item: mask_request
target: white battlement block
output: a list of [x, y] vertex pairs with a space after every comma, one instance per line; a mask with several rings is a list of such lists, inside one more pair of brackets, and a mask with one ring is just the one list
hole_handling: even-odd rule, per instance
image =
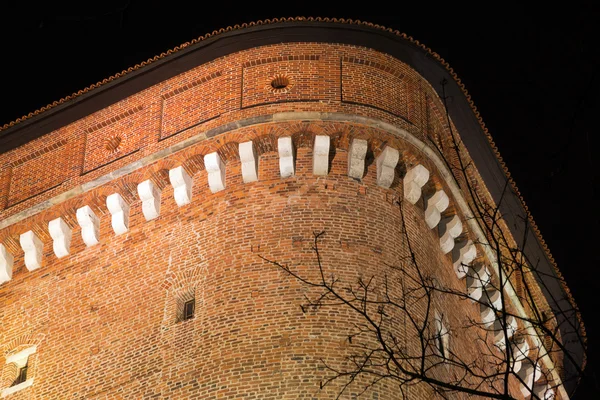
[[142, 211], [144, 216], [147, 221], [157, 218], [160, 214], [161, 198], [161, 191], [151, 180], [147, 180], [140, 183], [137, 188], [138, 194], [142, 202]]
[[170, 182], [174, 189], [174, 197], [176, 204], [180, 207], [187, 204], [191, 203], [192, 194], [192, 190], [193, 180], [183, 167], [184, 166], [180, 166], [173, 169], [169, 170], [169, 178]]
[[442, 234], [442, 235], [439, 240], [441, 249], [443, 254], [446, 254], [450, 252], [453, 248], [455, 243], [454, 242], [454, 238], [446, 234]]
[[538, 381], [542, 376], [541, 366], [537, 363], [533, 364], [530, 360], [523, 360], [521, 368], [517, 374], [522, 380], [526, 384], [521, 386], [521, 392], [524, 396], [528, 396], [533, 390], [534, 382]]
[[225, 165], [217, 152], [213, 152], [208, 154], [204, 156], [204, 162], [206, 170], [208, 174], [208, 180], [209, 188], [213, 194], [214, 193], [221, 191], [225, 189]]
[[126, 233], [129, 229], [129, 220], [130, 206], [127, 204], [119, 193], [113, 193], [107, 197], [106, 201], [108, 209], [111, 214], [111, 224], [114, 231], [116, 235], [120, 235]]
[[14, 259], [11, 253], [7, 251], [6, 247], [0, 242], [0, 284], [4, 283], [11, 280], [12, 276], [13, 265]]
[[429, 179], [429, 171], [423, 166], [419, 164], [407, 171], [403, 181], [404, 191], [404, 198], [412, 204], [414, 204], [418, 201], [421, 196], [421, 189], [426, 183]]
[[515, 316], [507, 316], [506, 321], [506, 336], [502, 326], [502, 321], [497, 318], [493, 325], [494, 335], [494, 342], [500, 349], [504, 350], [506, 346], [506, 339], [510, 340], [515, 333], [517, 329], [517, 322]]
[[248, 183], [258, 181], [258, 159], [255, 148], [252, 141], [241, 143], [239, 145], [239, 154], [241, 163], [243, 183]]
[[390, 188], [394, 180], [395, 174], [395, 168], [399, 160], [399, 150], [386, 146], [376, 160], [377, 174], [377, 184], [382, 187], [386, 188]]
[[441, 219], [441, 213], [434, 207], [430, 207], [428, 206], [425, 211], [424, 214], [425, 221], [427, 225], [430, 229], [434, 228], [438, 224]]
[[482, 322], [481, 320], [482, 324], [485, 328], [488, 328], [493, 325], [494, 321], [496, 320], [496, 316], [495, 311], [491, 308], [484, 304], [480, 304], [480, 311]]
[[458, 242], [455, 246], [452, 251], [452, 256], [454, 268], [458, 278], [461, 279], [466, 276], [467, 271], [469, 266], [476, 257], [477, 253], [476, 247], [471, 240]]
[[555, 398], [555, 394], [553, 389], [547, 384], [545, 383], [541, 383], [543, 384], [534, 384], [533, 389], [533, 394], [538, 398], [542, 400], [550, 400]]
[[278, 140], [278, 148], [279, 158], [280, 174], [282, 178], [293, 176], [295, 173], [294, 150], [292, 139], [291, 137], [279, 137]]
[[517, 361], [525, 360], [528, 356], [530, 349], [529, 343], [524, 336], [520, 335], [514, 335], [511, 339], [512, 358]]
[[488, 269], [484, 264], [478, 264], [474, 266], [470, 266], [467, 268], [466, 277], [467, 294], [472, 300], [476, 301], [480, 300], [483, 294], [484, 287], [490, 283], [491, 279], [491, 275]]
[[518, 325], [516, 317], [511, 315], [507, 317], [506, 322], [507, 320], [507, 331], [509, 339], [512, 338], [517, 331], [518, 329]]
[[81, 228], [81, 232], [82, 238], [85, 244], [89, 247], [95, 245], [99, 243], [99, 227], [100, 223], [99, 219], [95, 214], [92, 209], [88, 206], [83, 207], [78, 209], [76, 213], [77, 221]]
[[518, 373], [522, 367], [523, 361], [527, 359], [530, 348], [529, 349], [529, 344], [523, 336], [519, 335], [515, 335], [510, 339], [511, 351], [511, 366], [514, 372]]
[[69, 251], [72, 235], [72, 231], [70, 227], [65, 223], [63, 219], [60, 217], [50, 221], [48, 225], [49, 233], [53, 240], [53, 248], [55, 255], [59, 258], [64, 257], [70, 253]]
[[440, 228], [440, 244], [443, 254], [446, 254], [452, 250], [454, 246], [454, 239], [459, 236], [462, 232], [462, 223], [457, 215], [451, 216], [453, 217], [446, 218], [441, 221]]
[[324, 176], [328, 174], [329, 166], [330, 137], [326, 135], [316, 135], [313, 148], [313, 175], [319, 175]]
[[502, 310], [502, 301], [501, 292], [493, 287], [489, 286], [485, 288], [485, 289], [481, 298], [481, 301], [487, 304], [496, 310]]
[[438, 225], [441, 219], [441, 213], [448, 207], [449, 203], [449, 199], [443, 190], [439, 190], [432, 195], [432, 196], [428, 198], [425, 213], [425, 220], [429, 228], [431, 229]]
[[24, 252], [24, 258], [25, 264], [28, 270], [31, 271], [35, 270], [41, 267], [42, 259], [43, 248], [43, 244], [33, 231], [28, 231], [20, 235], [20, 244]]
[[368, 142], [363, 139], [353, 139], [353, 140], [350, 146], [348, 158], [348, 176], [357, 180], [361, 180], [363, 176], [365, 169], [365, 163], [366, 155], [368, 148]]

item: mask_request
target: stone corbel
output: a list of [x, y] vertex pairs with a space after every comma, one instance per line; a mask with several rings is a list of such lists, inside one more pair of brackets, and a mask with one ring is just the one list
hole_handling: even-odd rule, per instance
[[221, 191], [225, 189], [225, 164], [222, 162], [221, 158], [217, 152], [213, 152], [208, 154], [204, 156], [204, 162], [206, 170], [208, 175], [208, 180], [209, 188], [213, 194], [214, 193]]
[[63, 219], [60, 217], [50, 221], [48, 225], [49, 233], [53, 240], [53, 250], [58, 259], [67, 256], [70, 252], [69, 252], [72, 235], [72, 231], [70, 227], [65, 223]]
[[192, 195], [192, 190], [193, 180], [183, 167], [184, 166], [180, 166], [173, 169], [169, 170], [169, 178], [170, 182], [174, 189], [174, 197], [176, 204], [180, 207], [187, 204], [191, 203]]

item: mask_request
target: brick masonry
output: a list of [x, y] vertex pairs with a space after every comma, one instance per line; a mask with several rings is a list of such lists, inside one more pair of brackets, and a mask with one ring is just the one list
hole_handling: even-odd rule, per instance
[[[61, 194], [192, 138], [200, 138], [196, 144], [80, 195], [30, 215], [0, 231], [0, 239], [15, 257], [13, 279], [0, 287], [0, 340], [5, 356], [27, 345], [37, 345], [33, 385], [10, 398], [44, 399], [65, 398], [98, 399], [140, 398], [199, 399], [292, 399], [335, 398], [336, 386], [320, 391], [318, 382], [326, 376], [319, 359], [336, 364], [349, 350], [345, 336], [355, 317], [347, 311], [303, 313], [299, 306], [308, 290], [257, 256], [261, 255], [289, 264], [309, 277], [316, 272], [311, 243], [313, 231], [327, 231], [321, 246], [326, 268], [348, 282], [365, 273], [381, 276], [386, 264], [398, 264], [406, 254], [397, 201], [403, 197], [401, 177], [410, 166], [420, 163], [435, 173], [425, 190], [447, 189], [436, 168], [420, 150], [383, 130], [356, 123], [324, 121], [269, 122], [236, 129], [235, 122], [285, 112], [343, 113], [391, 123], [423, 141], [447, 142], [447, 127], [439, 99], [429, 84], [408, 66], [389, 56], [361, 47], [312, 43], [299, 43], [260, 47], [227, 56], [199, 66], [0, 156], [0, 220], [17, 215]], [[420, 263], [446, 285], [462, 290], [464, 282], [456, 279], [450, 256], [440, 253], [438, 232], [424, 225], [423, 203], [403, 204], [404, 217]], [[438, 298], [435, 304], [456, 334], [451, 338], [453, 351], [475, 359], [482, 353], [476, 330], [463, 329], [470, 319], [480, 319], [478, 307], [455, 298]], [[401, 151], [401, 160], [391, 189], [378, 187], [374, 160], [387, 144]], [[104, 199], [118, 191], [131, 206], [130, 232], [115, 237]], [[361, 183], [347, 178], [348, 146], [354, 137], [368, 140], [367, 172]], [[100, 244], [88, 248], [82, 241], [74, 210], [89, 204], [100, 218]], [[56, 259], [46, 224], [60, 215], [74, 231], [69, 257]], [[149, 178], [162, 190], [160, 217], [146, 222], [135, 186]], [[32, 229], [44, 243], [42, 268], [27, 272], [17, 236]], [[192, 203], [178, 208], [168, 178], [168, 170], [180, 165], [194, 178]], [[258, 182], [243, 184], [236, 144], [253, 139], [259, 158]], [[216, 150], [226, 164], [226, 189], [216, 193], [209, 191], [202, 156]], [[325, 178], [312, 175], [312, 146], [315, 134], [331, 137], [330, 172]], [[292, 136], [297, 153], [296, 175], [282, 180], [279, 174], [277, 137]], [[370, 399], [393, 399], [398, 395], [393, 384], [383, 383], [364, 395]], [[179, 306], [192, 295], [196, 300], [195, 318], [178, 322]], [[432, 398], [426, 386], [410, 387], [408, 395], [421, 399]], [[203, 135], [229, 123], [233, 128], [211, 138]], [[287, 88], [274, 88], [271, 84], [278, 76], [287, 79]], [[359, 392], [359, 384], [348, 392], [346, 399]], [[406, 335], [405, 327], [399, 327], [398, 335]], [[453, 204], [447, 212], [459, 212]]]

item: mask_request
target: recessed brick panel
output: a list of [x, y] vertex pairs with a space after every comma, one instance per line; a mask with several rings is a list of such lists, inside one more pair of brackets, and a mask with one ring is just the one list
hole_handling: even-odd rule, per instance
[[223, 107], [223, 102], [222, 98], [223, 90], [224, 78], [220, 72], [214, 72], [163, 94], [162, 99], [162, 110], [161, 133], [162, 138], [170, 136], [188, 128], [218, 116], [222, 113]]
[[70, 174], [72, 160], [69, 156], [69, 146], [67, 142], [61, 141], [45, 149], [46, 151], [35, 152], [13, 163], [11, 174], [10, 187], [7, 204], [7, 208], [24, 200], [56, 186], [67, 180]]
[[93, 125], [86, 130], [86, 142], [84, 168], [84, 173], [94, 170], [115, 160], [123, 157], [139, 149], [141, 137], [137, 132], [145, 132], [144, 125], [149, 123], [145, 118], [144, 105], [137, 105], [101, 121]]
[[[272, 61], [243, 67], [243, 74], [242, 107], [250, 107], [265, 104], [286, 101], [317, 101], [332, 97], [332, 87], [336, 78], [333, 71], [328, 68], [318, 55], [305, 56], [303, 60]], [[288, 82], [288, 86], [279, 90], [272, 87], [272, 82], [283, 77]]]
[[380, 65], [373, 63], [369, 65], [360, 62], [363, 60], [351, 59], [348, 61], [344, 60], [342, 63], [342, 101], [349, 103], [367, 105], [379, 109], [384, 110], [407, 120], [409, 119], [408, 112], [408, 90], [407, 85], [402, 75]]

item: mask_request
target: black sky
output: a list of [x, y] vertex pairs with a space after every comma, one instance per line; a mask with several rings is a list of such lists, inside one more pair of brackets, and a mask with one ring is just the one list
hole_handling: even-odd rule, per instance
[[[267, 18], [298, 15], [340, 17], [366, 20], [405, 32], [427, 45], [448, 61], [463, 81], [475, 102], [572, 292], [582, 312], [589, 337], [589, 376], [594, 375], [600, 360], [598, 344], [600, 325], [595, 320], [600, 314], [599, 198], [599, 131], [594, 119], [600, 117], [600, 73], [600, 14], [598, 6], [580, 2], [561, 3], [560, 7], [544, 2], [525, 8], [519, 4], [478, 2], [471, 6], [430, 2], [417, 9], [401, 3], [374, 3], [359, 10], [344, 7], [283, 9], [280, 4], [269, 5], [267, 12], [252, 11], [244, 12], [232, 3], [201, 3], [191, 8], [189, 3], [115, 0], [76, 6], [63, 6], [56, 2], [40, 5], [25, 3], [17, 7], [0, 6], [0, 41], [2, 104], [0, 108], [0, 125], [10, 121], [184, 42], [225, 26]], [[594, 379], [587, 377], [574, 399], [600, 398]], [[219, 4], [228, 14], [215, 16]]]

